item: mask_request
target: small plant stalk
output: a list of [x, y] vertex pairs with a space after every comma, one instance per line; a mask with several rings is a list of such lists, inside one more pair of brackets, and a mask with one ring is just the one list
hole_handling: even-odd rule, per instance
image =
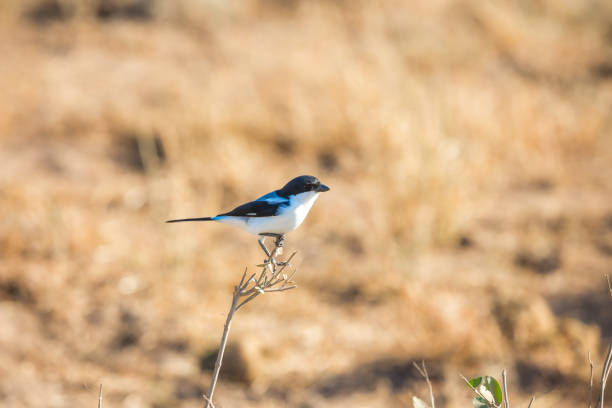
[[604, 395], [607, 382], [610, 372], [612, 368], [612, 342], [608, 348], [602, 371], [601, 379], [600, 384], [600, 391], [597, 403], [595, 406], [597, 408], [604, 408]]
[[230, 329], [232, 318], [236, 310], [240, 296], [240, 291], [238, 286], [236, 286], [233, 295], [231, 306], [225, 323], [218, 354], [215, 363], [213, 375], [204, 407], [207, 408], [212, 404], [212, 395], [213, 395], [220, 371]]
[[231, 305], [226, 320], [220, 344], [208, 393], [204, 398], [204, 408], [214, 408], [213, 399], [214, 391], [217, 383], [228, 338], [232, 319], [234, 315], [239, 309], [259, 295], [268, 292], [280, 292], [292, 289], [298, 286], [291, 280], [297, 271], [294, 268], [290, 275], [283, 273], [290, 266], [290, 262], [295, 255], [295, 251], [285, 262], [277, 262], [276, 257], [282, 250], [284, 240], [284, 236], [277, 234], [272, 252], [268, 251], [261, 239], [260, 244], [266, 254], [266, 258], [263, 264], [257, 266], [261, 268], [260, 273], [254, 273], [247, 277], [247, 273], [248, 269], [245, 269], [240, 282], [234, 289]]
[[435, 408], [435, 400], [433, 392], [433, 388], [430, 380], [428, 374], [424, 361], [425, 360], [422, 360], [421, 365], [422, 366], [420, 366], [414, 362], [413, 361], [413, 365], [419, 372], [424, 378], [427, 384], [429, 392], [431, 408]]
[[507, 384], [506, 371], [504, 368], [502, 371], [502, 383], [503, 389], [502, 387], [503, 392], [503, 396], [504, 404], [505, 408], [509, 408], [509, 396], [508, 398]]

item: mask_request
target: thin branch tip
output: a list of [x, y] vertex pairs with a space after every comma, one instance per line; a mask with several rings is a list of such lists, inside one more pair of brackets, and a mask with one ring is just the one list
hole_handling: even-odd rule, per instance
[[433, 392], [433, 388], [430, 380], [428, 374], [426, 366], [424, 360], [422, 360], [421, 363], [422, 367], [419, 367], [414, 361], [413, 364], [414, 366], [424, 378], [427, 384], [429, 392], [431, 407], [431, 408], [435, 408], [435, 400]]

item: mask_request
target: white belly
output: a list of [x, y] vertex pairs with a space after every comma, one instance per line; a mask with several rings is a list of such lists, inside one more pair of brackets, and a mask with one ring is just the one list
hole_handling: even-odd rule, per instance
[[245, 229], [252, 234], [270, 233], [281, 234], [285, 234], [297, 228], [301, 224], [294, 215], [288, 212], [284, 214], [272, 217], [266, 217], [248, 218], [247, 220]]

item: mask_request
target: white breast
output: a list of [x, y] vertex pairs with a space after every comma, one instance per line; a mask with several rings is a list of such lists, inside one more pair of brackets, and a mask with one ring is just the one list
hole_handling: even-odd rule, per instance
[[291, 197], [290, 201], [289, 206], [281, 210], [281, 215], [288, 213], [289, 216], [293, 218], [295, 222], [295, 226], [293, 229], [297, 228], [303, 222], [319, 195], [319, 193], [312, 191], [302, 193]]

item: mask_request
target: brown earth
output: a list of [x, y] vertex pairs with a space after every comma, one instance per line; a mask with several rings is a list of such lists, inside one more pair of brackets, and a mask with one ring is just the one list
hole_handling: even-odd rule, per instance
[[253, 237], [220, 224], [163, 224], [167, 218], [212, 215], [275, 188], [298, 174], [315, 174], [332, 188], [320, 198], [302, 227], [288, 236], [287, 250], [299, 250], [298, 290], [260, 297], [238, 313], [232, 327], [230, 348], [215, 400], [218, 407], [409, 407], [413, 394], [425, 398], [427, 387], [411, 363], [426, 359], [439, 407], [469, 407], [471, 395], [458, 376], [495, 375], [507, 368], [513, 406], [525, 406], [533, 393], [537, 408], [583, 406], [587, 402], [588, 351], [600, 370], [603, 350], [612, 339], [612, 305], [603, 275], [612, 271], [612, 3], [606, 0], [568, 1], [319, 1], [3, 0], [0, 5], [0, 355], [0, 405], [4, 407], [69, 407], [97, 405], [99, 383], [104, 385], [104, 407], [198, 407], [210, 380], [210, 366], [220, 337], [232, 290], [244, 267], [261, 263], [262, 255]]

